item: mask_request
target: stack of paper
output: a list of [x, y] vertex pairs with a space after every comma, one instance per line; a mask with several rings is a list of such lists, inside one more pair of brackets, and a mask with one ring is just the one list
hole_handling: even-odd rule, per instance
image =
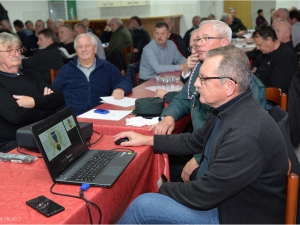
[[117, 100], [112, 97], [113, 96], [110, 96], [106, 97], [100, 97], [100, 102], [110, 104], [119, 106], [124, 107], [134, 106], [135, 104], [135, 100], [137, 99], [133, 98], [125, 97], [123, 99]]

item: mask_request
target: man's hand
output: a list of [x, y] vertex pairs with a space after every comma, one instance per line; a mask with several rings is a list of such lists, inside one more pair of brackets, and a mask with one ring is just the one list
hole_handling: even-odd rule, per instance
[[122, 132], [112, 137], [114, 142], [122, 138], [128, 137], [127, 138], [130, 140], [126, 142], [123, 142], [119, 145], [124, 146], [140, 146], [144, 145], [153, 146], [153, 136], [148, 136], [144, 135], [131, 131], [127, 132]]
[[17, 101], [16, 100], [17, 104], [21, 107], [28, 108], [34, 108], [35, 104], [35, 102], [33, 98], [28, 96], [18, 95], [13, 95], [13, 96]]
[[186, 163], [185, 167], [184, 167], [182, 172], [181, 177], [184, 182], [189, 182], [190, 180], [190, 176], [194, 170], [198, 167], [199, 167], [199, 166], [194, 157], [192, 157], [192, 159], [190, 161]]
[[123, 99], [124, 97], [124, 90], [120, 88], [118, 88], [114, 90], [112, 94], [112, 95], [114, 98], [115, 99]]
[[134, 52], [139, 52], [139, 49], [138, 48], [134, 48], [133, 51]]
[[196, 53], [194, 53], [189, 56], [184, 64], [181, 64], [181, 68], [179, 68], [183, 71], [184, 75], [185, 75], [190, 72], [191, 69], [195, 67], [195, 66], [199, 60], [199, 55], [196, 51]]
[[110, 32], [111, 31], [112, 31], [110, 26], [106, 25], [104, 29], [104, 31]]
[[175, 123], [174, 119], [170, 116], [165, 116], [164, 119], [157, 124], [153, 126], [150, 127], [149, 131], [150, 131], [154, 128], [155, 128], [154, 133], [160, 135], [171, 134], [175, 127]]
[[49, 89], [51, 88], [45, 87], [44, 90], [44, 95], [48, 95], [54, 92], [52, 91], [54, 90]]
[[155, 97], [159, 97], [163, 99], [164, 95], [166, 95], [168, 92], [162, 89], [156, 89], [156, 93]]

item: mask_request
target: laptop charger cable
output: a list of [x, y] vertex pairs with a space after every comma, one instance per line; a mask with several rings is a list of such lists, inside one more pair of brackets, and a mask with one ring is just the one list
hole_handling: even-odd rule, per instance
[[91, 205], [90, 204], [96, 208], [98, 212], [100, 217], [99, 220], [98, 224], [101, 224], [102, 216], [102, 212], [99, 206], [93, 202], [89, 200], [84, 197], [84, 191], [88, 190], [88, 189], [90, 186], [90, 184], [88, 184], [84, 183], [80, 188], [79, 192], [79, 196], [74, 195], [66, 194], [55, 192], [52, 190], [56, 183], [55, 181], [50, 188], [50, 192], [53, 194], [63, 196], [75, 198], [81, 199], [85, 201], [86, 203], [87, 208], [89, 215], [90, 220], [90, 224], [92, 225], [93, 223], [92, 217], [89, 205]]

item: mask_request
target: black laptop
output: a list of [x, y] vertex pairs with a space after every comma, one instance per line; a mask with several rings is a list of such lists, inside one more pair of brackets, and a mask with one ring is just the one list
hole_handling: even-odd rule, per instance
[[80, 184], [85, 183], [95, 186], [110, 187], [120, 175], [135, 156], [135, 152], [122, 151], [94, 150], [89, 150], [84, 138], [82, 137], [81, 130], [71, 107], [68, 107], [47, 118], [32, 127], [32, 132], [38, 147], [41, 153], [53, 181], [64, 183]]

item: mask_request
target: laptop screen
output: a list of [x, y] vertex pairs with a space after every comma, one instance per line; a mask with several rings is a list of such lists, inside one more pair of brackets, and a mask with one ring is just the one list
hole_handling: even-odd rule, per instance
[[79, 125], [74, 115], [71, 107], [68, 107], [47, 118], [39, 123], [32, 127], [32, 131], [36, 140], [39, 149], [42, 154], [49, 171], [53, 179], [57, 177], [61, 172], [82, 154], [88, 150], [87, 146], [84, 139], [82, 137]]

